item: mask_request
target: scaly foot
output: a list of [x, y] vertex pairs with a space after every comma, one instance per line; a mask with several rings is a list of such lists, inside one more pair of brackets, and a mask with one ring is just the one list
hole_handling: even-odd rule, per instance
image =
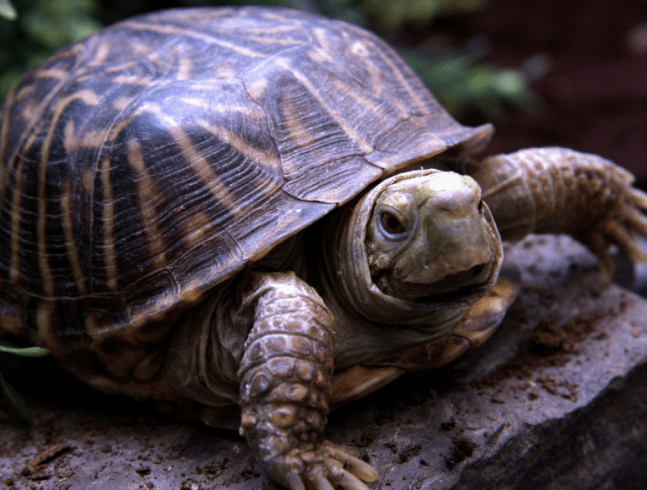
[[369, 490], [364, 482], [371, 482], [377, 480], [378, 472], [368, 464], [344, 451], [329, 441], [324, 440], [313, 445], [309, 444], [294, 448], [282, 455], [274, 458], [271, 462], [265, 462], [265, 468], [272, 478], [286, 486], [291, 490], [333, 490], [338, 486], [350, 490]]

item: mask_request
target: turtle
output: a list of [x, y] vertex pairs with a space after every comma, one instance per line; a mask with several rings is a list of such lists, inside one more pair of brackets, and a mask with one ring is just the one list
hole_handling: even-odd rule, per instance
[[519, 275], [504, 265], [502, 240], [518, 241], [530, 233], [569, 233], [598, 255], [601, 271], [609, 280], [614, 272], [607, 248], [615, 243], [637, 262], [647, 259], [636, 238], [647, 233], [647, 195], [633, 187], [633, 175], [605, 158], [562, 148], [536, 148], [478, 159], [494, 132], [491, 124], [468, 128], [455, 121], [396, 52], [379, 37], [355, 25], [300, 11], [266, 7], [168, 9], [118, 22], [61, 51], [25, 75], [5, 101], [0, 116], [0, 339], [46, 347], [61, 366], [102, 392], [153, 401], [158, 407], [217, 426], [236, 425], [270, 478], [291, 490], [365, 489], [378, 475], [372, 466], [321, 436], [330, 409], [354, 401], [405, 375], [439, 367], [482, 345], [496, 330], [519, 291]]

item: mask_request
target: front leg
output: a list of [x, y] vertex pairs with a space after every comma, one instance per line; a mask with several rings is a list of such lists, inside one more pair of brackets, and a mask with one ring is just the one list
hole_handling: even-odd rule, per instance
[[330, 442], [321, 440], [321, 434], [326, 424], [333, 368], [334, 321], [330, 312], [316, 291], [291, 273], [250, 273], [241, 291], [243, 311], [253, 312], [254, 324], [245, 345], [245, 351], [239, 372], [240, 388], [240, 404], [242, 411], [240, 434], [245, 436], [261, 463], [272, 479], [292, 490], [331, 490], [340, 485], [350, 490], [369, 490], [361, 480], [374, 481], [378, 473], [366, 463], [348, 454]]
[[641, 211], [647, 209], [647, 195], [633, 187], [634, 178], [632, 174], [611, 162], [598, 156], [561, 148], [535, 148], [487, 158], [482, 163], [468, 162], [463, 171], [474, 178], [483, 189], [483, 197], [491, 210], [503, 239], [515, 241], [521, 239], [530, 233], [568, 233], [586, 245], [598, 256], [602, 273], [610, 280], [613, 276], [613, 266], [608, 251], [609, 244], [616, 244], [635, 261], [647, 262], [647, 255], [636, 240], [635, 235], [647, 235], [647, 220]]

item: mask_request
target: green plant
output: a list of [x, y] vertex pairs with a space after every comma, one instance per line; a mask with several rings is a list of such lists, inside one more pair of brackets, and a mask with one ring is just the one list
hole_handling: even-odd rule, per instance
[[[3, 395], [13, 407], [21, 418], [27, 423], [32, 424], [33, 420], [29, 411], [23, 399], [20, 395], [4, 378], [0, 372], [0, 387]], [[16, 347], [6, 342], [0, 342], [0, 360], [5, 359], [9, 361], [17, 362], [16, 357], [43, 357], [49, 354], [49, 350], [39, 347], [30, 347], [22, 348]]]
[[400, 50], [401, 54], [420, 76], [425, 83], [449, 112], [455, 115], [460, 113], [467, 107], [473, 107], [481, 111], [489, 120], [500, 120], [504, 118], [506, 110], [505, 105], [516, 106], [530, 112], [534, 111], [540, 104], [539, 98], [530, 88], [531, 82], [540, 77], [548, 68], [548, 60], [541, 56], [530, 57], [521, 67], [510, 69], [498, 69], [488, 64], [476, 61], [470, 54], [451, 54], [445, 57], [433, 58], [424, 57], [414, 50]]
[[[486, 4], [488, 0], [359, 0], [361, 7], [370, 17], [374, 19], [380, 31], [389, 34], [395, 33], [404, 26], [409, 24], [422, 27], [436, 17], [442, 15], [472, 12], [482, 9]], [[351, 2], [358, 0], [336, 0]]]
[[[154, 3], [150, 0], [134, 0], [130, 2], [115, 0], [0, 0], [0, 103], [26, 70], [33, 67], [62, 47], [85, 37], [101, 26], [144, 11], [181, 5], [186, 6], [240, 4], [254, 4], [297, 7], [366, 26], [371, 24], [382, 34], [390, 35], [397, 44], [396, 35], [406, 24], [428, 29], [432, 19], [440, 15], [482, 9], [487, 0], [239, 0], [170, 0]], [[501, 69], [482, 63], [473, 56], [457, 53], [432, 58], [422, 55], [420, 50], [408, 48], [401, 52], [447, 109], [455, 115], [469, 107], [475, 107], [492, 119], [502, 119], [507, 104], [529, 110], [536, 107], [537, 98], [528, 87], [532, 79], [523, 68]]]
[[37, 65], [60, 48], [84, 38], [102, 26], [96, 16], [99, 10], [97, 0], [0, 0], [0, 100], [3, 100], [25, 71]]
[[9, 20], [13, 20], [17, 17], [17, 13], [15, 8], [12, 3], [8, 0], [0, 0], [0, 17], [4, 17], [4, 18]]

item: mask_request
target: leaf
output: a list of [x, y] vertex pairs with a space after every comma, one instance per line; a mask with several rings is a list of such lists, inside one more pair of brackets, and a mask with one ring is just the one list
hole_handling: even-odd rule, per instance
[[420, 27], [426, 25], [433, 19], [441, 15], [463, 13], [476, 11], [484, 7], [488, 0], [428, 0], [424, 1], [416, 0], [361, 0], [360, 6], [368, 15], [374, 18], [380, 31], [384, 34], [394, 34], [400, 31], [407, 25], [416, 25]]
[[43, 357], [49, 355], [49, 351], [47, 349], [40, 347], [31, 347], [23, 348], [15, 347], [5, 342], [0, 342], [0, 353], [11, 354], [23, 357]]
[[4, 379], [0, 373], [0, 386], [3, 392], [7, 399], [17, 412], [22, 419], [29, 424], [33, 424], [33, 419], [23, 399], [15, 389], [8, 383]]
[[[413, 50], [400, 50], [400, 53], [418, 74], [446, 109], [455, 116], [468, 107], [473, 107], [484, 113], [489, 120], [501, 120], [505, 117], [506, 107], [511, 104], [531, 114], [539, 104], [539, 97], [530, 89], [530, 82], [536, 78], [534, 74], [528, 74], [528, 70], [523, 66], [516, 69], [500, 69], [486, 63], [477, 62], [471, 54], [453, 54], [446, 58], [428, 59]], [[541, 76], [540, 60], [533, 60], [534, 72]]]
[[3, 17], [11, 21], [17, 20], [17, 12], [15, 8], [9, 0], [0, 0], [0, 17]]

